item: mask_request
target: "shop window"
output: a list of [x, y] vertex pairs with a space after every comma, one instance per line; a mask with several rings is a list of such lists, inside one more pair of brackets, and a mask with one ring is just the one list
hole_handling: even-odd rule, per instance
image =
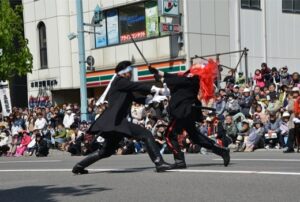
[[241, 0], [241, 8], [246, 9], [259, 9], [261, 8], [260, 1], [261, 0]]
[[46, 29], [45, 24], [42, 22], [41, 21], [38, 25], [39, 41], [40, 60], [41, 69], [45, 69], [48, 68], [47, 50], [47, 46]]
[[282, 10], [283, 12], [296, 13], [300, 13], [300, 0], [282, 0]]
[[131, 5], [132, 6], [124, 7], [119, 9], [119, 13], [120, 33], [120, 42], [122, 43], [130, 41], [130, 34], [135, 39], [142, 39], [146, 38], [146, 33], [145, 12], [145, 6], [144, 2], [139, 4]]
[[106, 21], [106, 17], [104, 17], [104, 19], [98, 24], [102, 25], [100, 26], [95, 27], [95, 48], [99, 48], [107, 46], [107, 36]]

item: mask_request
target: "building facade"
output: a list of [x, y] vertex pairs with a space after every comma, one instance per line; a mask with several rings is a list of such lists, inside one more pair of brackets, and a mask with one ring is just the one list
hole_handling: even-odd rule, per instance
[[[133, 44], [130, 40], [129, 33], [133, 36], [142, 52], [153, 66], [172, 72], [185, 71], [191, 64], [190, 58], [196, 55], [200, 56], [239, 50], [245, 47], [249, 48], [249, 73], [253, 72], [263, 62], [267, 62], [272, 66], [280, 67], [286, 65], [290, 67], [291, 71], [296, 71], [297, 66], [300, 62], [299, 40], [296, 36], [300, 34], [299, 26], [300, 18], [293, 10], [296, 6], [292, 5], [292, 11], [283, 11], [283, 0], [259, 0], [253, 1], [231, 0], [111, 0], [83, 0], [84, 23], [94, 23], [94, 10], [98, 4], [104, 12], [104, 18], [101, 22], [101, 27], [95, 27], [85, 26], [85, 47], [86, 55], [95, 57], [94, 71], [87, 71], [88, 97], [98, 97], [112, 76], [114, 67], [120, 60], [133, 60], [136, 66], [134, 74], [134, 80], [142, 82], [151, 82], [152, 78], [148, 71], [142, 58]], [[28, 74], [28, 96], [50, 95], [54, 103], [79, 102], [79, 94], [80, 80], [79, 73], [78, 44], [77, 39], [69, 40], [68, 35], [77, 32], [76, 0], [23, 0], [25, 36], [29, 41], [29, 46], [34, 58], [34, 68], [32, 74]], [[239, 54], [233, 54], [220, 56], [220, 62], [225, 65], [234, 68], [239, 58]], [[162, 31], [161, 23], [177, 24], [181, 25], [181, 32], [173, 34]], [[168, 9], [178, 10], [179, 15], [159, 16], [160, 10], [159, 3], [165, 3]], [[242, 64], [239, 68], [242, 72], [246, 66]]]

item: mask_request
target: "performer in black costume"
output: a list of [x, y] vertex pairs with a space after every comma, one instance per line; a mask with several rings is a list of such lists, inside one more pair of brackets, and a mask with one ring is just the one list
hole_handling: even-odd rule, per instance
[[167, 84], [170, 89], [171, 94], [171, 98], [169, 104], [170, 121], [169, 125], [167, 129], [166, 139], [169, 149], [173, 152], [175, 163], [172, 167], [173, 169], [182, 168], [186, 168], [186, 164], [184, 154], [181, 150], [177, 140], [177, 135], [181, 134], [185, 129], [193, 143], [205, 148], [213, 150], [212, 152], [222, 157], [224, 161], [224, 166], [228, 166], [230, 160], [229, 149], [222, 147], [218, 145], [212, 140], [200, 132], [195, 126], [195, 122], [202, 119], [201, 103], [199, 101], [197, 97], [199, 90], [199, 76], [197, 75], [188, 76], [188, 72], [185, 73], [185, 75], [181, 76], [174, 74], [165, 73], [156, 69], [152, 67], [149, 67], [149, 71], [154, 74], [155, 79], [162, 82]]
[[165, 89], [130, 81], [132, 74], [131, 62], [127, 61], [122, 61], [117, 66], [115, 70], [116, 73], [109, 86], [108, 97], [108, 108], [103, 113], [92, 125], [87, 133], [98, 134], [105, 138], [105, 141], [100, 149], [89, 155], [74, 166], [72, 172], [76, 174], [85, 174], [89, 172], [85, 168], [103, 158], [106, 158], [114, 154], [119, 145], [118, 143], [125, 137], [129, 137], [142, 140], [145, 143], [147, 151], [151, 159], [155, 164], [157, 172], [162, 172], [170, 168], [169, 164], [165, 163], [156, 144], [153, 136], [151, 132], [140, 126], [132, 123], [128, 121], [128, 116], [132, 102], [134, 101], [138, 103], [144, 103], [146, 96], [138, 97], [133, 94], [133, 92], [146, 93], [144, 94], [155, 93], [162, 93]]

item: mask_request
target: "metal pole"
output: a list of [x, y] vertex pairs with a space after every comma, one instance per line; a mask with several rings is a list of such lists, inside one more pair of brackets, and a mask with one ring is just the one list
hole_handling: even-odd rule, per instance
[[248, 51], [247, 53], [248, 49], [246, 48], [244, 48], [245, 62], [245, 72], [246, 82], [248, 85]]
[[81, 117], [81, 121], [86, 120], [87, 120], [87, 95], [86, 80], [86, 76], [85, 57], [85, 50], [84, 33], [83, 14], [82, 4], [82, 0], [76, 0], [77, 16], [77, 22], [78, 42], [79, 61], [80, 75], [80, 93]]

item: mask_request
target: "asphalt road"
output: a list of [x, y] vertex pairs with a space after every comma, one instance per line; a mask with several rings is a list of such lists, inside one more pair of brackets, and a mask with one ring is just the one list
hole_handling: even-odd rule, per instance
[[[111, 158], [99, 161], [90, 167], [90, 174], [77, 176], [71, 173], [72, 166], [83, 157], [72, 157], [67, 153], [52, 151], [50, 156], [46, 158], [27, 157], [13, 158], [0, 157], [0, 202], [30, 202], [38, 201], [45, 202], [67, 201], [78, 202], [108, 201], [113, 202], [145, 202], [151, 201], [156, 202], [166, 201], [171, 202], [191, 201], [204, 202], [241, 202], [245, 201], [254, 202], [300, 202], [300, 153], [284, 154], [280, 151], [258, 151], [251, 153], [231, 153], [232, 163], [226, 169], [222, 164], [222, 160], [212, 154], [205, 155], [197, 154], [187, 156], [188, 169], [162, 173], [155, 173], [153, 166], [147, 155], [112, 156]], [[172, 155], [164, 155], [167, 161], [172, 162]]]

